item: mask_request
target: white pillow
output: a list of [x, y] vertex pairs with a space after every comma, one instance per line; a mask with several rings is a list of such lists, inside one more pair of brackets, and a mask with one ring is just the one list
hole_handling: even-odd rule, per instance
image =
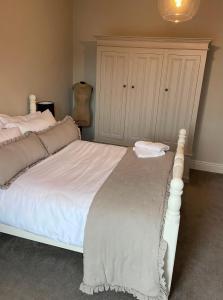
[[47, 122], [51, 125], [49, 126], [52, 126], [56, 124], [56, 120], [48, 108], [47, 110], [43, 111], [41, 115], [41, 119], [42, 118], [47, 121], [49, 121]]
[[24, 121], [31, 120], [37, 118], [41, 116], [41, 112], [38, 111], [38, 112], [33, 113], [22, 116], [12, 116], [1, 114], [0, 115], [0, 123], [4, 124], [3, 125], [3, 126], [7, 124], [7, 123], [11, 123]]
[[4, 126], [7, 128], [11, 128], [18, 127], [23, 134], [26, 132], [30, 131], [37, 132], [46, 129], [50, 126], [50, 123], [42, 118], [36, 118], [25, 121], [8, 123]]
[[21, 132], [20, 132], [19, 128], [10, 128], [8, 129], [0, 129], [0, 143], [4, 142], [8, 140], [10, 140], [19, 136], [21, 136]]
[[24, 116], [21, 117], [26, 121], [34, 119], [41, 117], [41, 112], [40, 111], [36, 111], [36, 112], [28, 114]]
[[0, 120], [0, 128], [1, 130], [4, 126], [4, 125]]

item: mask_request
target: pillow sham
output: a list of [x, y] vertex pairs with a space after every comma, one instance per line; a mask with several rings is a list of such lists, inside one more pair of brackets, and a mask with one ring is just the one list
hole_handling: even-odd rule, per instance
[[21, 132], [20, 132], [19, 128], [10, 128], [8, 129], [0, 129], [0, 143], [4, 142], [8, 140], [10, 140], [17, 137], [21, 136]]
[[7, 123], [5, 126], [5, 128], [12, 128], [16, 127], [20, 129], [21, 133], [23, 133], [23, 134], [29, 131], [31, 131], [36, 132], [41, 131], [49, 127], [51, 124], [50, 122], [42, 118], [35, 118], [26, 121], [16, 122]]
[[48, 154], [45, 148], [42, 144], [38, 137], [33, 133], [29, 133], [16, 139], [11, 141], [0, 144], [0, 188], [5, 188], [9, 187], [12, 182], [27, 168], [48, 156]]
[[41, 118], [42, 118], [47, 121], [50, 125], [51, 126], [56, 124], [56, 120], [53, 115], [50, 111], [49, 109], [46, 110], [41, 113]]
[[67, 116], [68, 117], [65, 117], [63, 121], [59, 122], [54, 126], [49, 128], [46, 130], [37, 133], [38, 136], [47, 150], [49, 154], [52, 154], [58, 151], [74, 141], [80, 139], [80, 133], [79, 129], [76, 125], [71, 117]]
[[1, 124], [6, 125], [8, 123], [12, 123], [17, 122], [15, 123], [19, 122], [31, 120], [37, 118], [41, 116], [41, 112], [38, 111], [38, 112], [31, 113], [23, 116], [12, 116], [1, 114], [0, 115], [0, 123], [3, 123]]

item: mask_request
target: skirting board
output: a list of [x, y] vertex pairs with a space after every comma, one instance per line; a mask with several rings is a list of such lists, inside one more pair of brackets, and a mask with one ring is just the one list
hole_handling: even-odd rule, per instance
[[223, 164], [220, 164], [208, 162], [195, 160], [192, 160], [191, 163], [191, 169], [199, 170], [204, 171], [210, 172], [223, 174]]

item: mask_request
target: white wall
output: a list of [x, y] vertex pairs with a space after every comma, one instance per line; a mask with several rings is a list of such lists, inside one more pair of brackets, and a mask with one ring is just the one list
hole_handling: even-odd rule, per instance
[[[145, 36], [194, 37], [212, 38], [212, 47], [208, 55], [208, 60], [205, 75], [198, 118], [194, 151], [196, 160], [223, 164], [223, 60], [223, 0], [201, 0], [201, 6], [197, 16], [191, 21], [180, 24], [174, 24], [163, 21], [158, 13], [156, 0], [74, 0], [74, 46], [74, 81], [78, 81], [83, 80], [95, 86], [96, 62], [96, 50], [95, 35], [122, 35]], [[84, 133], [91, 138], [93, 134], [93, 128]], [[93, 100], [93, 109], [94, 107], [94, 98]]]

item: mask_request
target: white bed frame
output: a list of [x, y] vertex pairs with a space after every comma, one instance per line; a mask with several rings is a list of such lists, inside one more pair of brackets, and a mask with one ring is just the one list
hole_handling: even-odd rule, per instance
[[[168, 201], [168, 206], [165, 218], [163, 237], [168, 245], [167, 253], [165, 259], [165, 277], [167, 282], [168, 288], [169, 293], [170, 291], [173, 271], [175, 258], [179, 227], [180, 219], [181, 198], [183, 191], [184, 183], [183, 183], [184, 159], [184, 148], [186, 137], [186, 129], [181, 129], [179, 133], [178, 145], [175, 157], [173, 169], [173, 177], [171, 181], [170, 188], [170, 195]], [[4, 224], [0, 224], [0, 232], [19, 237], [38, 242], [62, 248], [70, 250], [76, 252], [83, 253], [83, 248], [72, 245], [65, 244], [61, 242], [55, 241], [45, 237], [41, 236], [9, 226]], [[35, 95], [31, 95], [30, 100], [34, 100]], [[32, 103], [32, 112], [35, 110]]]

